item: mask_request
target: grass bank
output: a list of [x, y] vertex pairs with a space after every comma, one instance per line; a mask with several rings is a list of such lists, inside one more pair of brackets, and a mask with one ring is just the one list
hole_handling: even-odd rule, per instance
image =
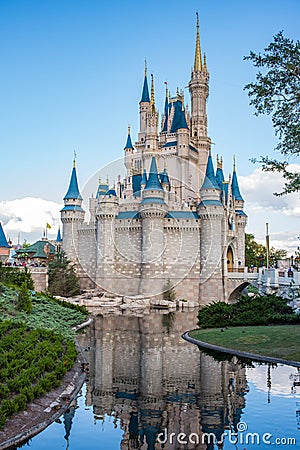
[[17, 286], [1, 284], [0, 289], [0, 430], [13, 414], [25, 409], [28, 403], [59, 386], [64, 375], [72, 368], [77, 357], [74, 339], [75, 331], [71, 328], [85, 321], [88, 313], [84, 308], [59, 301], [44, 294], [35, 294], [30, 291], [25, 292], [29, 295], [31, 304], [30, 313], [18, 309], [18, 297], [21, 291]]
[[300, 338], [300, 325], [275, 325], [273, 326], [251, 326], [241, 327], [205, 329], [195, 330], [189, 333], [192, 338], [212, 344], [232, 349], [251, 353], [263, 356], [267, 356], [300, 362], [300, 350], [299, 346]]

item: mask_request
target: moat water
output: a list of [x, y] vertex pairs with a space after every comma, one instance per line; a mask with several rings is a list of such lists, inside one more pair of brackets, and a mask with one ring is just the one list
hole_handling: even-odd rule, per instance
[[79, 336], [79, 340], [89, 364], [89, 377], [82, 390], [66, 414], [26, 444], [33, 450], [63, 449], [76, 450], [183, 449], [217, 450], [222, 448], [229, 450], [270, 449], [300, 449], [300, 371], [292, 366], [260, 364], [250, 361], [242, 361], [237, 358], [204, 353], [196, 346], [181, 339], [182, 332], [196, 327], [196, 311], [174, 313], [156, 312], [139, 316], [115, 315], [110, 314], [96, 317], [94, 323], [85, 334]]

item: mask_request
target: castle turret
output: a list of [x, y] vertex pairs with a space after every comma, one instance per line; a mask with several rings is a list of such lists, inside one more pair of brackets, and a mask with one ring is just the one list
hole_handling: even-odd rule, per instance
[[247, 216], [244, 211], [244, 201], [242, 196], [240, 192], [236, 170], [236, 164], [234, 156], [233, 170], [233, 174], [231, 183], [231, 187], [233, 202], [233, 206], [235, 213], [235, 217], [237, 240], [237, 257], [236, 266], [240, 268], [245, 266], [245, 229], [247, 222]]
[[[119, 201], [114, 189], [109, 189], [105, 194], [98, 198], [98, 204], [96, 210], [96, 224], [97, 244], [96, 267], [96, 283], [101, 284], [100, 280], [104, 277], [108, 277], [109, 273], [112, 273], [115, 256], [115, 218], [118, 213], [119, 207]], [[114, 286], [109, 286], [108, 290], [112, 290]]]
[[151, 95], [149, 107], [148, 111], [146, 115], [146, 125], [145, 148], [144, 152], [148, 152], [152, 153], [158, 151], [158, 113], [156, 110], [155, 102], [154, 85], [154, 78], [151, 74]]
[[189, 89], [191, 97], [191, 119], [190, 134], [193, 144], [202, 155], [199, 162], [200, 166], [204, 170], [211, 144], [210, 138], [208, 137], [207, 124], [206, 103], [209, 93], [209, 74], [207, 70], [206, 57], [203, 63], [202, 60], [200, 40], [199, 23], [198, 13], [197, 13], [196, 36], [196, 44], [194, 62], [191, 77], [189, 84]]
[[132, 156], [134, 149], [131, 138], [130, 129], [130, 125], [128, 125], [128, 131], [127, 140], [124, 148], [125, 156], [125, 165], [127, 170], [127, 174], [130, 175], [130, 173], [132, 165]]
[[211, 155], [209, 154], [204, 182], [200, 190], [201, 201], [197, 209], [198, 214], [201, 219], [200, 256], [200, 297], [208, 303], [215, 301], [224, 300], [224, 294], [222, 281], [223, 265], [223, 227], [224, 211], [223, 206], [220, 200], [220, 188], [216, 179]]
[[76, 169], [76, 161], [74, 158], [72, 171], [68, 190], [64, 198], [64, 207], [61, 211], [61, 220], [63, 224], [63, 249], [68, 257], [70, 259], [74, 262], [78, 262], [78, 247], [79, 243], [78, 239], [78, 228], [84, 221], [85, 212], [82, 207], [82, 197], [79, 191]]
[[140, 102], [140, 128], [138, 136], [138, 140], [141, 144], [145, 142], [146, 128], [146, 121], [147, 113], [149, 109], [150, 103], [147, 74], [147, 69], [146, 60], [145, 62], [144, 81], [143, 85], [142, 94]]
[[[142, 193], [142, 200], [140, 204], [139, 213], [142, 220], [142, 264], [140, 288], [140, 293], [146, 295], [150, 293], [155, 294], [161, 294], [163, 285], [163, 263], [164, 241], [164, 217], [166, 216], [168, 208], [164, 200], [164, 191], [161, 183], [159, 179], [155, 157], [152, 157], [150, 169], [146, 185]], [[156, 283], [155, 287], [152, 285], [156, 278]]]
[[55, 244], [55, 250], [58, 254], [61, 250], [62, 244], [62, 240], [60, 227], [59, 226], [56, 239]]

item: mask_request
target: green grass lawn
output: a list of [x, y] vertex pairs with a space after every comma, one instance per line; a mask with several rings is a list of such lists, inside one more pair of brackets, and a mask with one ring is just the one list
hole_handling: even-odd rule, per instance
[[300, 361], [300, 325], [280, 325], [276, 326], [253, 326], [224, 328], [222, 333], [220, 328], [216, 329], [203, 329], [190, 332], [189, 334], [192, 338], [209, 343], [237, 350], [248, 352], [259, 355], [275, 357], [295, 361]]

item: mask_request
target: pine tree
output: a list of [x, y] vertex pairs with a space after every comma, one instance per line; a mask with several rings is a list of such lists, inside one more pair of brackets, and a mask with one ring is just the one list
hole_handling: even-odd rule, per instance
[[18, 292], [17, 309], [20, 311], [24, 311], [29, 314], [31, 313], [32, 309], [32, 304], [31, 297], [29, 291], [27, 287], [27, 283], [23, 282], [20, 289], [19, 294]]
[[163, 299], [167, 301], [175, 301], [176, 299], [176, 293], [175, 289], [170, 280], [171, 279], [168, 279], [163, 289], [164, 289], [163, 294]]
[[76, 295], [80, 293], [79, 283], [75, 271], [74, 266], [69, 259], [68, 259], [63, 251], [61, 251], [55, 255], [54, 260], [49, 263], [48, 280], [48, 290], [51, 295], [57, 295], [66, 297], [70, 297]]

